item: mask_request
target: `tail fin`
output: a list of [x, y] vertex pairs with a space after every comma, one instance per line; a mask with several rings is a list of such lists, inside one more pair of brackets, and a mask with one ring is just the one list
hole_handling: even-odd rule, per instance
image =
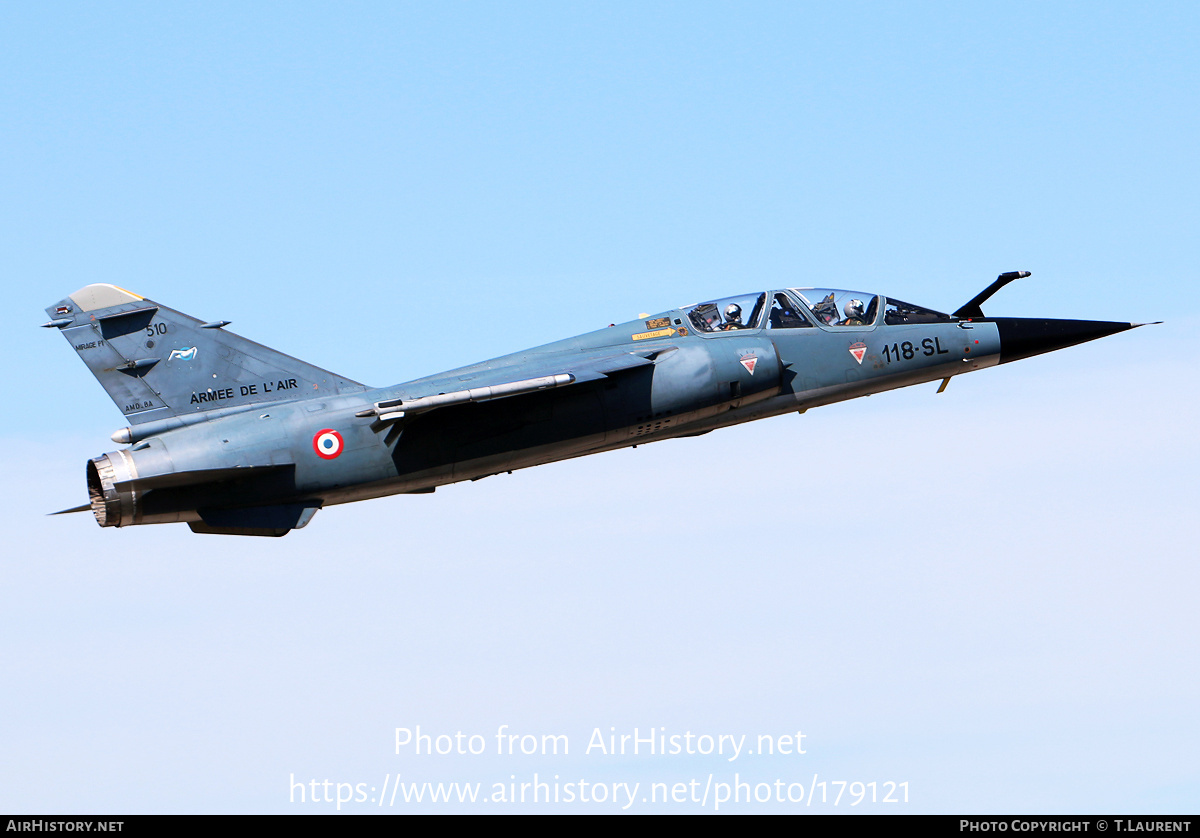
[[361, 391], [365, 386], [223, 330], [228, 321], [204, 322], [112, 285], [93, 283], [45, 310], [52, 319], [44, 326], [58, 328], [132, 425], [222, 409], [314, 396]]

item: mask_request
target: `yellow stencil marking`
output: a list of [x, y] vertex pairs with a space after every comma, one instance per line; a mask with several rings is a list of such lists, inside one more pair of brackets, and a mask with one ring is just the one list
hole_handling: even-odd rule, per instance
[[674, 330], [670, 328], [666, 328], [632, 335], [632, 340], [640, 340], [657, 338], [670, 336], [674, 334]]

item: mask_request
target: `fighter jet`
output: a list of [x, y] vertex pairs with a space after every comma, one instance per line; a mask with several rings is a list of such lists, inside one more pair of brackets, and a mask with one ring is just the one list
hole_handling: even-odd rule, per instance
[[724, 427], [935, 380], [943, 391], [951, 377], [1104, 337], [1143, 323], [986, 317], [981, 307], [998, 289], [1029, 272], [1007, 272], [951, 315], [881, 295], [825, 288], [787, 288], [749, 293], [677, 308], [527, 350], [393, 386], [374, 388], [252, 342], [227, 330], [230, 321], [202, 321], [111, 284], [90, 284], [50, 307], [45, 327], [60, 330], [130, 423], [111, 436], [123, 448], [94, 458], [85, 466], [89, 503], [63, 512], [91, 511], [101, 527], [184, 522], [196, 533], [278, 536], [303, 527], [324, 507], [383, 496], [434, 492], [439, 486], [658, 440], [697, 436]]

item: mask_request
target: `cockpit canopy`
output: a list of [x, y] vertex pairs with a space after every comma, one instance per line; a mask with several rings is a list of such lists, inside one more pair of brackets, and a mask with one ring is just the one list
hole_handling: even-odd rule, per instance
[[765, 304], [766, 293], [758, 293], [720, 299], [690, 307], [687, 311], [689, 319], [697, 332], [714, 332], [756, 328]]
[[821, 288], [798, 288], [790, 290], [797, 295], [820, 325], [829, 326], [868, 326], [873, 325], [877, 316], [881, 297], [860, 292]]
[[702, 333], [722, 332], [766, 326], [773, 329], [811, 326], [868, 328], [876, 325], [881, 316], [886, 325], [944, 322], [954, 319], [950, 315], [879, 295], [853, 291], [823, 288], [794, 288], [770, 293], [769, 317], [763, 318], [764, 312], [768, 307], [768, 293], [746, 294], [707, 302], [684, 308], [695, 331]]

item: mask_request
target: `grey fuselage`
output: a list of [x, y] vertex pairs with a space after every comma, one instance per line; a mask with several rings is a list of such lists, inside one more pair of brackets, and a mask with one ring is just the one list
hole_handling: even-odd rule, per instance
[[[169, 431], [139, 443], [146, 465], [155, 470], [187, 471], [282, 462], [295, 463], [295, 498], [319, 498], [325, 506], [387, 495], [425, 491], [443, 485], [580, 456], [675, 437], [698, 435], [718, 428], [947, 377], [998, 364], [1000, 348], [997, 326], [988, 322], [856, 327], [762, 328], [671, 336], [634, 343], [632, 335], [648, 331], [639, 320], [391, 387], [276, 404]], [[525, 378], [528, 367], [569, 369], [582, 356], [623, 349], [645, 351], [668, 347], [654, 362], [593, 380], [505, 399], [456, 405], [414, 416], [387, 445], [388, 432], [372, 430], [373, 418], [354, 415], [386, 399], [411, 399]], [[313, 437], [325, 428], [340, 432], [345, 447], [335, 459], [323, 459], [313, 447]], [[861, 341], [867, 348], [860, 364], [848, 348]], [[757, 358], [752, 372], [739, 359], [748, 354]], [[678, 309], [652, 318], [683, 319]]]

